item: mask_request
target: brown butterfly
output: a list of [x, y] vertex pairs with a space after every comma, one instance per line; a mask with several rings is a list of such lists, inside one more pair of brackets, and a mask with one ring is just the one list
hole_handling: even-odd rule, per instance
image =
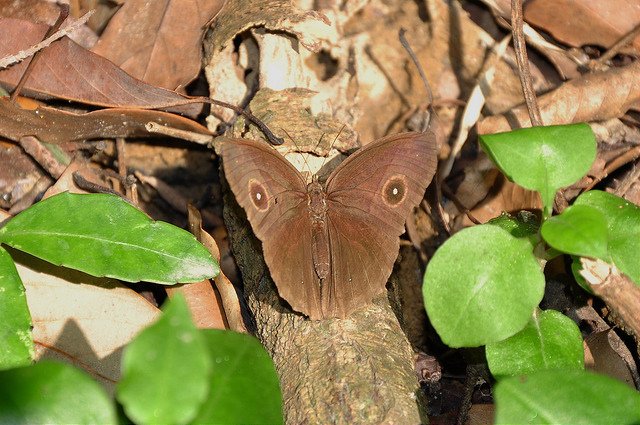
[[399, 250], [399, 237], [404, 231], [405, 222], [412, 210], [421, 200], [436, 170], [437, 158], [435, 139], [432, 133], [416, 133], [412, 132], [388, 136], [366, 145], [350, 156], [331, 173], [323, 185], [315, 179], [308, 185], [302, 174], [282, 156], [267, 144], [245, 139], [227, 139], [222, 147], [223, 166], [227, 180], [238, 202], [244, 209], [255, 234], [262, 242], [265, 261], [281, 296], [296, 310], [314, 319], [337, 317], [344, 318], [356, 309], [368, 303], [384, 290]]

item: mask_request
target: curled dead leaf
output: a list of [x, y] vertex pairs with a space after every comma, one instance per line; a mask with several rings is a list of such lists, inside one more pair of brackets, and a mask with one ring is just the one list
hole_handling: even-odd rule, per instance
[[[637, 108], [640, 97], [640, 60], [627, 66], [589, 74], [564, 83], [556, 89], [539, 97], [538, 101], [544, 124], [549, 125], [564, 124], [602, 120], [621, 117], [630, 109]], [[478, 123], [478, 134], [489, 134], [507, 131], [531, 126], [527, 106], [521, 105], [502, 115], [491, 116]]]

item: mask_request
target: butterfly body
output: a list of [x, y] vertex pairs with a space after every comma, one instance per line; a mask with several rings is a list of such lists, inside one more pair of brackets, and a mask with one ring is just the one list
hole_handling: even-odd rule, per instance
[[296, 310], [314, 319], [345, 316], [369, 302], [384, 289], [399, 250], [399, 237], [403, 232], [407, 216], [420, 201], [435, 172], [436, 164], [435, 144], [431, 133], [405, 133], [382, 138], [358, 150], [335, 169], [323, 185], [316, 180], [307, 184], [303, 176], [282, 156], [264, 143], [243, 139], [228, 140], [223, 144], [222, 153], [225, 174], [238, 202], [244, 209], [255, 234], [262, 242], [265, 261], [281, 296]]
[[312, 258], [316, 274], [320, 280], [326, 279], [330, 271], [330, 248], [328, 236], [327, 217], [327, 209], [326, 194], [324, 189], [321, 184], [315, 180], [307, 186], [308, 201], [311, 223], [311, 227], [312, 237], [311, 241], [312, 245]]

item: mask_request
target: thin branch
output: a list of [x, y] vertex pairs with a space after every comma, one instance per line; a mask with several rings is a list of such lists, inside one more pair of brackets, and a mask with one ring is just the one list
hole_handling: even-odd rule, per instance
[[584, 257], [580, 259], [582, 266], [580, 273], [595, 294], [603, 300], [620, 321], [625, 330], [635, 336], [636, 339], [640, 338], [640, 316], [637, 311], [640, 311], [640, 286], [636, 285], [633, 281], [614, 266], [608, 264], [600, 260], [593, 260]]
[[406, 39], [405, 35], [406, 31], [404, 28], [401, 28], [399, 32], [399, 38], [402, 45], [406, 50], [418, 71], [427, 92], [428, 98], [428, 104], [430, 108], [432, 108], [433, 102], [433, 97], [432, 90], [427, 78], [421, 65], [419, 62], [415, 53]]
[[523, 30], [522, 0], [512, 0], [511, 4], [512, 32], [514, 43], [515, 54], [521, 83], [532, 126], [539, 126], [544, 125], [533, 87], [526, 49], [526, 45]]
[[167, 127], [152, 121], [151, 121], [144, 125], [146, 129], [149, 133], [154, 133], [188, 141], [203, 145], [206, 145], [212, 142], [213, 136], [185, 130], [178, 129], [171, 127]]
[[248, 111], [232, 104], [225, 102], [212, 99], [207, 99], [206, 102], [227, 108], [232, 110], [239, 114], [244, 116], [248, 120], [258, 127], [265, 135], [271, 144], [276, 145], [281, 145], [285, 142], [282, 138], [275, 136], [265, 124], [260, 120]]
[[626, 34], [622, 37], [613, 45], [599, 58], [591, 62], [590, 65], [591, 69], [596, 68], [603, 66], [617, 54], [618, 54], [620, 50], [631, 43], [640, 33], [640, 24], [639, 24]]

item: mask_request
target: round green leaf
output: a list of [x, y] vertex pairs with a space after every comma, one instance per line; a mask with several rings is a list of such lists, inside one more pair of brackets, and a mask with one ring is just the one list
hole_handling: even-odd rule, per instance
[[597, 258], [608, 260], [608, 232], [606, 218], [601, 212], [594, 208], [582, 205], [574, 205], [566, 209], [559, 215], [552, 217], [545, 221], [541, 229], [541, 233], [546, 242], [554, 248], [563, 252], [575, 255]]
[[576, 324], [569, 318], [554, 310], [548, 310], [535, 314], [523, 330], [509, 338], [486, 346], [486, 355], [489, 367], [493, 376], [528, 374], [542, 370], [551, 369], [584, 369], [584, 353], [581, 333]]
[[537, 373], [533, 375], [507, 378], [499, 381], [494, 391], [496, 406], [496, 424], [578, 424], [587, 425], [618, 424], [640, 424], [640, 393], [620, 382], [604, 376], [582, 371], [551, 370]]
[[282, 399], [278, 378], [272, 360], [262, 346], [254, 337], [229, 331], [207, 329], [200, 331], [204, 336], [213, 364], [209, 395], [193, 423], [232, 424], [283, 424]]
[[483, 345], [510, 337], [522, 329], [529, 320], [534, 309], [543, 298], [544, 278], [539, 264], [533, 255], [531, 245], [526, 239], [517, 239], [504, 230], [493, 225], [479, 225], [459, 232], [444, 243], [429, 262], [424, 278], [423, 292], [426, 310], [432, 324], [444, 342], [451, 347], [469, 347]]
[[590, 207], [595, 209], [602, 213], [606, 220], [608, 233], [607, 244], [608, 257], [596, 257], [604, 261], [612, 263], [633, 280], [636, 284], [640, 284], [640, 247], [640, 207], [620, 197], [601, 191], [589, 191], [578, 197], [574, 205]]
[[530, 239], [534, 245], [537, 241], [537, 235], [540, 225], [538, 217], [534, 213], [524, 210], [519, 212], [515, 216], [503, 211], [501, 215], [490, 220], [487, 224], [495, 225], [502, 228], [507, 231], [513, 236], [517, 238], [521, 238], [526, 237]]
[[117, 424], [114, 405], [102, 387], [84, 372], [67, 364], [49, 361], [43, 361], [32, 366], [0, 371], [0, 423], [23, 424]]
[[190, 422], [197, 413], [209, 390], [209, 379], [211, 368], [211, 361], [203, 338], [192, 322], [189, 310], [182, 295], [178, 295], [167, 302], [164, 313], [156, 323], [142, 331], [125, 349], [122, 362], [122, 378], [117, 385], [117, 397], [123, 406], [127, 416], [139, 424], [178, 424]]
[[7, 251], [0, 246], [0, 370], [20, 366], [30, 365], [34, 352], [34, 346], [31, 331], [31, 319], [26, 300], [24, 287], [11, 257]]
[[574, 278], [576, 282], [582, 289], [591, 294], [593, 294], [593, 291], [582, 275], [580, 274], [583, 269], [582, 264], [580, 260], [580, 257], [576, 256], [572, 256], [571, 269]]
[[593, 132], [587, 124], [581, 123], [571, 125], [536, 127], [521, 129], [504, 133], [485, 135], [479, 137], [482, 147], [507, 177], [522, 187], [540, 192], [545, 208], [550, 210], [556, 191], [575, 182], [586, 174], [595, 159], [596, 151], [596, 142]]
[[73, 194], [65, 192], [39, 202], [11, 219], [0, 231], [0, 242], [55, 264], [70, 267], [98, 277], [107, 276], [130, 282], [145, 281], [167, 284], [198, 281], [215, 276], [219, 271], [218, 266], [209, 253], [191, 234], [170, 224], [153, 220], [117, 196], [104, 194]]

